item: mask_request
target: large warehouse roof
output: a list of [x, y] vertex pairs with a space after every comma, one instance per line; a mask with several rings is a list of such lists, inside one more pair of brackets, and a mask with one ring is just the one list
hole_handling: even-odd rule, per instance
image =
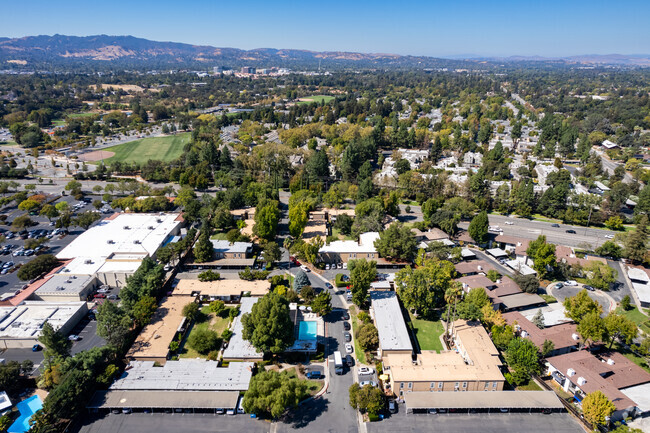
[[556, 409], [562, 409], [563, 405], [553, 391], [470, 391], [466, 392], [406, 392], [404, 397], [408, 410], [419, 409], [488, 409], [492, 408], [497, 409], [501, 408], [508, 409], [533, 409], [537, 408]]
[[55, 330], [62, 328], [79, 313], [79, 309], [87, 309], [85, 302], [72, 302], [58, 303], [38, 301], [27, 301], [20, 305], [8, 307], [0, 307], [0, 337], [5, 338], [37, 338], [40, 334], [43, 325], [46, 321], [50, 323]]
[[222, 408], [227, 409], [236, 407], [240, 392], [234, 391], [177, 391], [169, 392], [147, 391], [97, 391], [87, 406], [92, 409], [96, 408], [113, 409], [127, 408], [134, 409], [143, 408], [147, 409], [154, 408], [172, 409], [177, 408], [212, 409]]

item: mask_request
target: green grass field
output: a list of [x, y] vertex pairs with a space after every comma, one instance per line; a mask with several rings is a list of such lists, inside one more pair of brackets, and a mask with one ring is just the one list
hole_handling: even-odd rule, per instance
[[55, 119], [57, 120], [53, 120], [52, 123], [53, 126], [65, 126], [66, 123], [65, 120], [59, 119]]
[[68, 118], [77, 118], [93, 116], [94, 115], [98, 113], [84, 112], [82, 113], [75, 113], [67, 115]]
[[616, 308], [616, 312], [625, 316], [639, 326], [646, 321], [650, 320], [650, 318], [639, 311], [637, 307], [633, 307], [628, 310], [624, 310], [620, 307]]
[[430, 321], [421, 319], [417, 319], [411, 316], [411, 321], [421, 350], [436, 350], [438, 353], [443, 350], [442, 342], [440, 341], [440, 337], [444, 332], [444, 328], [442, 322], [438, 321]]
[[166, 162], [172, 161], [178, 158], [183, 152], [184, 145], [190, 141], [190, 133], [185, 133], [172, 136], [144, 138], [104, 149], [115, 153], [115, 155], [104, 160], [104, 164], [118, 161], [122, 162], [137, 163], [145, 163], [149, 160], [160, 160]]
[[327, 103], [335, 99], [333, 96], [325, 95], [313, 95], [315, 96], [311, 96], [302, 98], [303, 99], [308, 99], [311, 101], [301, 101], [297, 104], [309, 104], [315, 102], [319, 104], [323, 103], [321, 102]]
[[196, 358], [198, 357], [205, 358], [206, 356], [200, 354], [190, 347], [187, 341], [192, 333], [198, 330], [213, 330], [220, 336], [228, 327], [231, 320], [228, 315], [228, 308], [221, 317], [217, 317], [214, 313], [210, 312], [209, 306], [205, 306], [200, 310], [203, 314], [200, 321], [194, 323], [184, 342], [183, 346], [179, 351], [179, 358]]

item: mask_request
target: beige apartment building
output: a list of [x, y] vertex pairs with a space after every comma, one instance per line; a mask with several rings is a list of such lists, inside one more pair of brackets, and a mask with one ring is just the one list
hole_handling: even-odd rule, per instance
[[384, 373], [390, 377], [385, 383], [397, 397], [403, 398], [406, 393], [413, 392], [488, 391], [502, 391], [505, 379], [501, 371], [502, 364], [497, 350], [483, 327], [479, 324], [458, 320], [452, 324], [451, 331], [454, 347], [450, 350], [439, 353], [435, 351], [423, 351], [414, 358], [408, 353], [385, 353], [383, 357]]

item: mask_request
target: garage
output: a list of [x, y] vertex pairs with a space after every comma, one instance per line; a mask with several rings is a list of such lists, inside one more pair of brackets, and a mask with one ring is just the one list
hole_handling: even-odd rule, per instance
[[236, 408], [240, 394], [236, 391], [169, 391], [165, 392], [155, 391], [132, 391], [110, 390], [96, 392], [87, 407], [92, 412], [104, 412], [117, 411], [126, 413], [135, 412], [160, 413], [222, 413], [227, 410]]
[[557, 396], [553, 391], [470, 391], [466, 392], [409, 392], [404, 395], [407, 413], [429, 413], [433, 414], [460, 413], [543, 413], [565, 412], [565, 408]]

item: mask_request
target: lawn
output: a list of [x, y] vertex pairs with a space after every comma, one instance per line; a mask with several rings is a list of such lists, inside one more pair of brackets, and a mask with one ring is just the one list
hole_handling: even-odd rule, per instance
[[52, 123], [53, 126], [65, 126], [66, 123], [65, 120], [59, 119], [55, 119], [57, 120], [53, 120]]
[[543, 390], [535, 381], [531, 379], [528, 383], [523, 385], [517, 386], [517, 390], [520, 391], [541, 391]]
[[227, 240], [227, 234], [224, 232], [218, 232], [220, 233], [216, 233], [210, 237], [210, 239], [217, 240]]
[[550, 295], [544, 294], [539, 295], [545, 300], [547, 304], [555, 303], [558, 302], [556, 298]]
[[107, 148], [102, 150], [115, 152], [115, 155], [104, 160], [104, 163], [116, 162], [145, 163], [150, 160], [160, 160], [166, 162], [173, 161], [183, 154], [184, 145], [190, 141], [190, 133], [184, 133], [171, 136], [145, 138]]
[[650, 318], [643, 314], [636, 306], [628, 310], [624, 310], [620, 307], [616, 308], [616, 312], [625, 316], [632, 321], [637, 324], [637, 326], [641, 325], [644, 322], [650, 320]]
[[97, 114], [99, 113], [86, 112], [82, 112], [84, 113], [75, 113], [67, 115], [68, 118], [76, 118], [89, 117]]
[[439, 337], [444, 333], [444, 328], [441, 321], [430, 321], [422, 319], [417, 319], [412, 315], [410, 315], [410, 320], [412, 325], [421, 350], [436, 350], [438, 353], [444, 349]]
[[327, 103], [335, 99], [333, 96], [323, 95], [315, 95], [313, 96], [305, 97], [300, 99], [308, 99], [311, 101], [301, 101], [297, 103], [300, 104], [309, 104], [315, 102], [319, 104], [323, 103], [321, 102]]
[[229, 312], [229, 308], [225, 309], [221, 316], [217, 317], [214, 313], [210, 312], [209, 306], [205, 306], [200, 310], [203, 314], [203, 318], [195, 322], [187, 335], [182, 347], [179, 351], [179, 358], [206, 358], [206, 356], [200, 354], [190, 347], [187, 343], [191, 334], [198, 330], [205, 330], [209, 329], [215, 331], [220, 337], [230, 324]]
[[309, 395], [312, 396], [314, 395], [323, 387], [324, 381], [320, 380], [300, 379], [296, 370], [296, 366], [295, 368], [285, 370], [280, 373], [289, 377], [300, 380], [306, 384]]

